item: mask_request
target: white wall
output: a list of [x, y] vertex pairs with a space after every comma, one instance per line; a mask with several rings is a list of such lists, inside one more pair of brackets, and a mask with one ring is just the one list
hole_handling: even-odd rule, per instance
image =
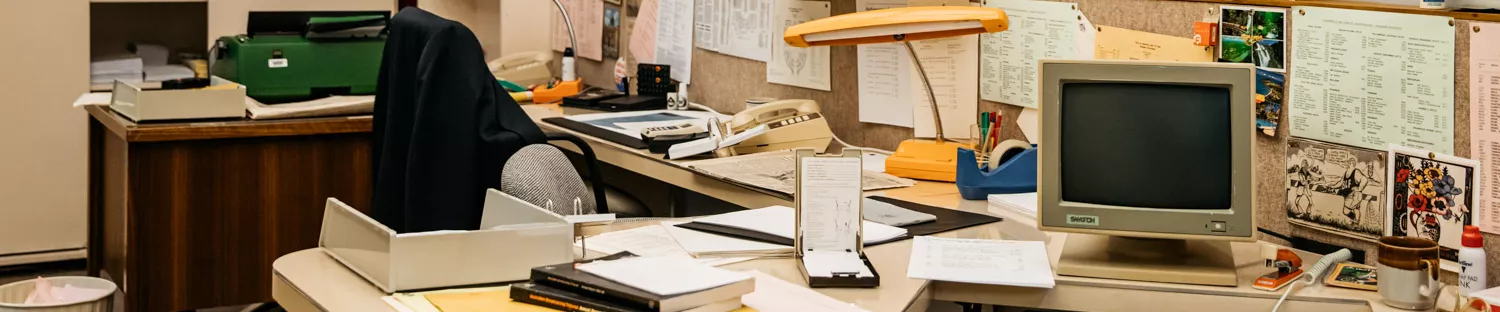
[[88, 88], [89, 34], [89, 0], [49, 0], [44, 1], [5, 1], [0, 3], [0, 17], [9, 27], [0, 28], [0, 41], [8, 48], [0, 49], [0, 255], [84, 247], [86, 239], [87, 171], [87, 112], [70, 107], [71, 102]]

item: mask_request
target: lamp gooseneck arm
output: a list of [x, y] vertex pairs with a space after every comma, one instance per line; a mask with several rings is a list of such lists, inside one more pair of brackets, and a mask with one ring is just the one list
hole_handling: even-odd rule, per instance
[[562, 16], [567, 27], [570, 38], [570, 44], [569, 48], [577, 49], [576, 35], [574, 32], [574, 27], [566, 9], [561, 1], [562, 0], [552, 0], [559, 10]]
[[901, 40], [909, 53], [908, 54], [912, 62], [916, 67], [930, 103], [931, 108], [934, 121], [935, 133], [935, 141], [940, 144], [946, 142], [944, 137], [942, 121], [940, 117], [940, 113], [933, 89], [922, 65], [913, 46], [907, 41]]

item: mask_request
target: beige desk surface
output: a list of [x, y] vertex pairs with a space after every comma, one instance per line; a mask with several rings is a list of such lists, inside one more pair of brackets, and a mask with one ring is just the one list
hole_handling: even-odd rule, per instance
[[[1078, 311], [1270, 311], [1280, 294], [1252, 289], [1247, 285], [1256, 277], [1266, 272], [1256, 243], [1234, 243], [1234, 249], [1240, 270], [1240, 286], [1236, 288], [1186, 285], [1058, 276], [1054, 290], [928, 281], [906, 278], [911, 240], [872, 247], [866, 250], [881, 276], [881, 287], [873, 289], [817, 289], [822, 293], [873, 311], [924, 311], [931, 300], [937, 300]], [[284, 255], [274, 263], [273, 295], [288, 311], [393, 311], [378, 298], [385, 294], [322, 252], [315, 248]], [[700, 193], [747, 207], [791, 204], [772, 196], [698, 175], [648, 152], [597, 139], [540, 122], [549, 131], [573, 133], [588, 140], [601, 160]], [[1375, 292], [1314, 285], [1305, 289], [1299, 288], [1283, 307], [1284, 311], [1398, 311], [1381, 304]], [[1039, 232], [1032, 226], [999, 213], [1006, 221], [939, 234], [945, 237], [1047, 241], [1050, 262], [1055, 266], [1067, 234]], [[868, 192], [925, 204], [980, 213], [990, 213], [987, 202], [962, 200], [951, 183], [920, 182], [916, 187]], [[792, 259], [760, 259], [724, 267], [736, 270], [759, 270], [794, 283], [803, 283]], [[562, 115], [555, 105], [527, 106], [528, 113], [535, 119]], [[618, 230], [644, 225], [644, 223], [618, 224], [604, 230]], [[1309, 267], [1318, 260], [1317, 255], [1303, 253], [1304, 264]]]

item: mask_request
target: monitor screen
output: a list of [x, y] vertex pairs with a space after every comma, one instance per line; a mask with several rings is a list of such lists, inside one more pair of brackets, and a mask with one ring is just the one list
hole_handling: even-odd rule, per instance
[[1060, 91], [1060, 196], [1062, 201], [1128, 207], [1174, 209], [1231, 209], [1232, 184], [1231, 89], [1227, 86], [1101, 82], [1063, 82]]

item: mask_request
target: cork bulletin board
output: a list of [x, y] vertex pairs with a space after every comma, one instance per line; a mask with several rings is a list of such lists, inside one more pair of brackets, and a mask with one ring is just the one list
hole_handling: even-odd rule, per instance
[[[832, 92], [767, 83], [764, 63], [696, 48], [692, 56], [694, 82], [690, 88], [690, 100], [707, 105], [726, 113], [740, 111], [746, 98], [811, 99], [817, 101], [829, 119], [830, 126], [839, 137], [852, 144], [890, 150], [903, 140], [914, 137], [911, 129], [885, 125], [858, 122], [858, 89], [856, 48], [847, 46], [831, 48]], [[1177, 1], [1169, 0], [1066, 0], [1078, 4], [1081, 11], [1096, 25], [1116, 27], [1187, 38], [1192, 37], [1192, 23], [1217, 14], [1220, 5], [1254, 5], [1284, 7], [1309, 5], [1412, 13], [1413, 9], [1357, 4], [1342, 1], [1222, 0]], [[1288, 223], [1286, 209], [1285, 155], [1290, 137], [1288, 127], [1283, 125], [1274, 137], [1256, 134], [1255, 145], [1255, 188], [1258, 226], [1273, 231], [1367, 251], [1366, 261], [1373, 264], [1376, 244]], [[1440, 14], [1457, 18], [1455, 72], [1455, 151], [1457, 156], [1470, 157], [1468, 74], [1471, 20], [1498, 21], [1500, 16], [1445, 12]], [[580, 74], [591, 85], [609, 85], [614, 62], [580, 62]], [[1007, 120], [1013, 120], [1021, 112], [1021, 107], [982, 100], [979, 107], [983, 111], [1001, 111]], [[832, 15], [855, 12], [855, 0], [831, 0]], [[1013, 122], [1007, 122], [999, 135], [1004, 139], [1025, 139]], [[1500, 254], [1500, 239], [1500, 235], [1485, 234], [1489, 254]], [[634, 20], [627, 16], [622, 36], [628, 36]], [[1491, 257], [1489, 267], [1500, 267], [1500, 257]], [[1492, 270], [1489, 280], [1500, 280], [1500, 270]], [[1296, 66], [1294, 58], [1288, 58], [1287, 66]], [[1445, 273], [1445, 279], [1452, 281], [1454, 274]], [[1288, 30], [1297, 17], [1290, 16]], [[1275, 238], [1265, 236], [1266, 240], [1278, 242]], [[1290, 108], [1284, 106], [1283, 117]], [[1296, 44], [1293, 36], [1288, 44]]]

